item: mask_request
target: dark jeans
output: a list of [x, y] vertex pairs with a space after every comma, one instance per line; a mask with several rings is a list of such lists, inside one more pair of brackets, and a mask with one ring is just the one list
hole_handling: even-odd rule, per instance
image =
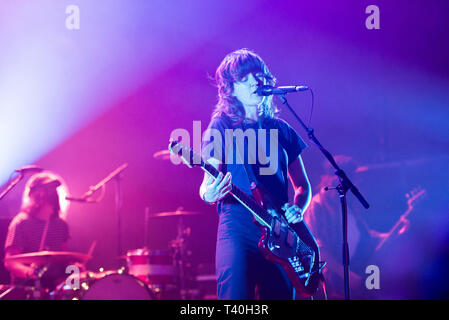
[[278, 265], [266, 260], [259, 251], [257, 244], [242, 237], [232, 237], [234, 238], [217, 239], [216, 262], [217, 286], [217, 295], [218, 299], [229, 300], [251, 300], [255, 299], [268, 300], [291, 300], [293, 297], [293, 288], [283, 269]]

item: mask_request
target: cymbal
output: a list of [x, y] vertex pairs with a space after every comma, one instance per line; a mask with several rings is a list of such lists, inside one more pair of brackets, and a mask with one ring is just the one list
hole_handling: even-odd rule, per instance
[[166, 160], [170, 159], [170, 151], [165, 149], [154, 153], [153, 156], [155, 159], [159, 159]]
[[164, 217], [175, 216], [194, 215], [201, 214], [202, 212], [191, 211], [177, 210], [176, 211], [162, 212], [155, 214], [151, 215], [151, 217]]
[[75, 252], [53, 251], [41, 251], [39, 252], [35, 252], [10, 256], [4, 259], [5, 261], [10, 262], [15, 262], [27, 264], [46, 265], [44, 264], [58, 263], [85, 262], [89, 260], [92, 256], [82, 253]]
[[139, 248], [130, 250], [129, 249], [125, 255], [122, 255], [117, 258], [119, 259], [125, 259], [125, 260], [129, 259], [130, 256], [141, 256], [148, 255], [150, 254], [150, 250], [146, 247], [142, 247], [144, 248]]

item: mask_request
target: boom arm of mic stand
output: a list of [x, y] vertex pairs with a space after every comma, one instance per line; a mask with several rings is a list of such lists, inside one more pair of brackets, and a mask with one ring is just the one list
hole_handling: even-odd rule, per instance
[[354, 195], [361, 203], [364, 208], [368, 209], [370, 205], [365, 199], [359, 191], [347, 176], [346, 174], [338, 165], [331, 154], [323, 147], [314, 134], [314, 129], [308, 128], [291, 107], [288, 102], [286, 98], [282, 95], [277, 97], [279, 97], [285, 106], [286, 105], [307, 133], [309, 138], [321, 151], [335, 169], [336, 169], [335, 174], [339, 177], [342, 184], [345, 189], [350, 190]]
[[102, 180], [96, 185], [95, 186], [91, 186], [87, 192], [79, 198], [75, 197], [66, 197], [67, 200], [73, 201], [86, 202], [88, 203], [97, 202], [96, 200], [91, 200], [90, 197], [97, 191], [101, 188], [104, 188], [107, 182], [116, 177], [124, 170], [128, 167], [128, 163], [125, 163], [119, 167]]
[[0, 195], [0, 200], [2, 200], [6, 195], [7, 194], [13, 189], [16, 184], [20, 182], [24, 175], [22, 174], [24, 173], [19, 173], [14, 180], [10, 182], [3, 192]]
[[100, 188], [106, 184], [109, 181], [120, 174], [122, 171], [128, 167], [128, 163], [125, 163], [112, 172], [105, 178], [96, 185], [90, 187], [89, 191], [84, 194], [83, 197], [89, 197]]

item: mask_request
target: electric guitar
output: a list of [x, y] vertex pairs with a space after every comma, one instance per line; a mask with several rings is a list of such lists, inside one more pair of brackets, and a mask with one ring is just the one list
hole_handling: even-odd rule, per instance
[[[300, 233], [295, 231], [295, 225], [289, 225], [284, 216], [275, 207], [267, 208], [266, 204], [267, 194], [262, 194], [263, 190], [259, 187], [251, 186], [253, 198], [232, 183], [230, 194], [247, 209], [252, 214], [255, 221], [261, 228], [262, 232], [262, 236], [258, 245], [265, 258], [282, 266], [298, 294], [304, 297], [310, 297], [314, 295], [317, 290], [322, 277], [321, 271], [326, 263], [318, 262], [319, 252], [316, 252], [301, 239]], [[168, 148], [173, 155], [179, 156], [184, 163], [189, 167], [199, 166], [206, 172], [215, 178], [218, 176], [219, 172], [216, 168], [207, 162], [203, 161], [202, 157], [190, 148], [177, 141], [171, 139]]]
[[409, 226], [410, 222], [407, 218], [414, 208], [415, 203], [419, 200], [424, 197], [426, 193], [426, 189], [422, 189], [421, 187], [417, 187], [406, 194], [407, 202], [407, 209], [400, 217], [393, 227], [386, 233], [382, 234], [382, 239], [378, 244], [375, 250], [378, 251], [385, 243], [389, 239], [396, 233], [399, 235], [403, 234], [407, 230]]

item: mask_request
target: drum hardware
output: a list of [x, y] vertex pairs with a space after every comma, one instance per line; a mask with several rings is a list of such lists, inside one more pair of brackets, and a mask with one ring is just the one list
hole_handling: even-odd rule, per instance
[[[177, 268], [177, 273], [179, 281], [179, 289], [180, 295], [182, 300], [191, 299], [195, 296], [195, 291], [187, 285], [188, 279], [187, 274], [187, 270], [190, 266], [187, 261], [188, 261], [188, 256], [192, 253], [187, 250], [186, 244], [187, 240], [191, 233], [191, 228], [184, 225], [184, 221], [183, 216], [185, 215], [198, 214], [198, 212], [188, 212], [190, 213], [183, 214], [179, 213], [171, 216], [178, 216], [177, 235], [175, 239], [170, 242], [170, 246], [173, 251], [173, 260]], [[176, 212], [182, 212], [181, 209], [183, 208], [179, 208]]]
[[145, 209], [145, 242], [148, 242], [148, 223], [150, 218], [177, 217], [177, 237], [169, 242], [169, 250], [150, 250], [146, 247], [126, 251], [126, 255], [121, 256], [118, 258], [126, 260], [126, 272], [146, 283], [157, 299], [189, 299], [198, 295], [196, 291], [188, 287], [186, 269], [190, 266], [186, 262], [188, 256], [192, 253], [186, 249], [186, 241], [191, 233], [191, 228], [184, 225], [183, 217], [186, 216], [201, 214], [201, 212], [191, 211], [185, 211], [182, 207], [178, 207], [176, 211], [161, 212], [150, 215], [148, 206]]
[[0, 300], [46, 300], [50, 297], [48, 295], [48, 291], [44, 288], [40, 288], [41, 292], [39, 294], [35, 292], [39, 289], [33, 286], [23, 285], [9, 285], [5, 286], [1, 285], [0, 288], [0, 292], [3, 291], [0, 295]]
[[33, 297], [36, 300], [43, 300], [43, 296], [44, 294], [42, 286], [42, 278], [47, 271], [49, 267], [48, 263], [42, 266], [34, 268], [34, 275], [35, 281], [34, 279]]
[[9, 256], [4, 259], [5, 262], [15, 262], [24, 264], [35, 265], [39, 268], [48, 265], [56, 263], [65, 263], [68, 265], [71, 263], [77, 262], [84, 263], [91, 259], [91, 256], [83, 253], [63, 251], [42, 251], [36, 252], [13, 255]]
[[52, 294], [53, 298], [56, 300], [154, 300], [154, 294], [143, 281], [133, 276], [123, 272], [113, 271], [98, 272], [100, 273], [88, 272], [82, 273], [80, 276], [80, 284], [79, 288], [73, 288], [65, 284], [65, 282], [61, 283]]
[[173, 212], [164, 212], [154, 215], [154, 217], [178, 217], [176, 238], [169, 242], [168, 249], [162, 250], [150, 250], [146, 247], [127, 251], [126, 255], [119, 256], [126, 261], [126, 266], [109, 271], [99, 268], [99, 272], [84, 271], [79, 274], [78, 288], [73, 287], [73, 282], [69, 281], [71, 276], [64, 275], [64, 281], [59, 280], [53, 290], [42, 283], [42, 278], [52, 265], [69, 265], [75, 263], [85, 264], [91, 258], [95, 242], [91, 246], [88, 254], [74, 252], [44, 251], [22, 254], [6, 257], [5, 261], [16, 262], [36, 266], [33, 279], [34, 283], [30, 286], [11, 286], [0, 294], [0, 299], [9, 296], [14, 291], [19, 289], [22, 299], [30, 300], [34, 299], [43, 300], [51, 299], [55, 300], [98, 299], [103, 300], [152, 299], [190, 299], [199, 295], [187, 283], [188, 274], [186, 270], [189, 266], [187, 259], [190, 253], [187, 249], [186, 243], [192, 229], [184, 224], [183, 216], [188, 215], [199, 214], [199, 212], [182, 211], [182, 207]]
[[12, 285], [5, 291], [0, 295], [0, 300], [48, 300], [50, 296], [49, 295], [49, 289], [43, 282], [43, 278], [45, 274], [48, 270], [51, 265], [48, 264], [35, 267], [33, 274], [33, 277], [28, 278], [29, 285]]
[[197, 265], [196, 272], [197, 272], [195, 278], [197, 286], [199, 290], [199, 294], [198, 299], [203, 300], [217, 300], [217, 280], [215, 272], [215, 263], [201, 263]]
[[178, 207], [176, 211], [161, 212], [154, 214], [150, 216], [151, 218], [162, 217], [169, 217], [176, 216], [174, 217], [190, 215], [195, 215], [202, 214], [202, 212], [192, 211], [187, 211], [183, 210], [183, 207]]
[[[96, 203], [101, 201], [106, 187], [106, 184], [113, 179], [115, 180], [115, 212], [117, 219], [117, 245], [118, 257], [122, 254], [122, 237], [121, 231], [122, 215], [121, 211], [123, 202], [123, 196], [121, 180], [122, 178], [122, 172], [128, 167], [128, 163], [124, 163], [113, 171], [107, 176], [102, 180], [94, 186], [90, 186], [89, 190], [80, 197], [67, 196], [66, 199], [70, 201], [76, 201], [86, 203]], [[92, 199], [93, 195], [100, 190], [103, 192], [99, 199]]]
[[89, 255], [77, 252], [57, 251], [42, 251], [36, 252], [7, 256], [4, 260], [6, 262], [13, 262], [34, 266], [34, 272], [33, 277], [29, 279], [34, 284], [31, 286], [13, 286], [1, 295], [0, 299], [2, 299], [16, 289], [23, 291], [22, 294], [24, 299], [29, 300], [44, 300], [49, 298], [49, 288], [43, 282], [43, 278], [48, 270], [54, 265], [69, 265], [73, 263], [85, 263], [92, 257]]
[[153, 292], [156, 298], [164, 299], [170, 291], [170, 296], [173, 297], [173, 292], [177, 290], [177, 273], [171, 253], [167, 250], [150, 250], [146, 247], [130, 250], [129, 250], [126, 255], [121, 257], [127, 261], [126, 273], [131, 275], [137, 278], [147, 285]]

